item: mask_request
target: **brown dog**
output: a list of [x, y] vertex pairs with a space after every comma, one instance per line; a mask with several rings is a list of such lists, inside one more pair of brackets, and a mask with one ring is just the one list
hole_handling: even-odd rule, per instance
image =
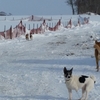
[[96, 64], [97, 68], [96, 66], [97, 71], [99, 71], [99, 66], [100, 54], [100, 41], [99, 43], [96, 39], [94, 47], [95, 49], [95, 54]]
[[32, 33], [30, 33], [30, 38], [32, 41], [33, 38]]
[[26, 40], [29, 40], [29, 34], [26, 34], [25, 36]]

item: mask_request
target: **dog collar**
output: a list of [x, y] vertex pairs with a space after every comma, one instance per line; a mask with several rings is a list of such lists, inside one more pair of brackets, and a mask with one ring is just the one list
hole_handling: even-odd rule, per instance
[[69, 80], [71, 79], [67, 80], [65, 81], [71, 81]]

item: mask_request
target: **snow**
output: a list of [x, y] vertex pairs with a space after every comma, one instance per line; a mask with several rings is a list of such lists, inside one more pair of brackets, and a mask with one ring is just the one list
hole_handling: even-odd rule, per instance
[[[90, 16], [90, 23], [75, 27], [74, 26], [70, 29], [64, 28], [63, 26], [59, 28], [60, 29], [54, 32], [48, 31], [43, 34], [34, 34], [33, 36], [33, 40], [27, 41], [24, 36], [22, 36], [18, 38], [10, 40], [11, 39], [5, 40], [6, 39], [0, 40], [0, 100], [68, 100], [68, 92], [64, 81], [63, 72], [63, 68], [66, 67], [69, 69], [73, 67], [73, 74], [80, 75], [84, 74], [85, 75], [93, 75], [95, 76], [97, 81], [93, 90], [90, 92], [88, 100], [99, 100], [100, 96], [100, 72], [96, 72], [96, 68], [93, 45], [95, 40], [100, 38], [100, 20], [99, 16], [93, 15]], [[79, 90], [78, 93], [75, 91], [73, 91], [73, 100], [78, 100], [81, 96], [81, 90]], [[72, 17], [72, 20], [77, 21], [78, 17], [79, 16], [67, 16], [67, 20], [68, 19]], [[2, 21], [6, 24], [10, 26], [13, 22], [9, 21]], [[61, 18], [64, 23], [65, 19], [66, 21], [65, 16]], [[57, 16], [53, 18], [60, 18], [60, 16], [57, 17]], [[86, 14], [81, 16], [86, 16], [87, 18]], [[20, 23], [18, 22], [16, 21], [16, 23]], [[2, 22], [0, 25], [2, 26]]]

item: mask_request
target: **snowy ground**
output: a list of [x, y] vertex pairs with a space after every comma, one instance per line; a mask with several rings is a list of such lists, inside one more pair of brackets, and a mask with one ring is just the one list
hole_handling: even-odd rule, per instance
[[[86, 25], [82, 25], [81, 27], [73, 27], [72, 29], [68, 29], [62, 28], [59, 30], [55, 32], [47, 32], [43, 34], [41, 34], [33, 35], [33, 40], [27, 42], [23, 36], [19, 38], [11, 40], [0, 40], [0, 100], [68, 100], [68, 94], [66, 86], [64, 82], [63, 72], [63, 68], [65, 67], [69, 68], [69, 69], [73, 67], [74, 68], [73, 73], [79, 75], [83, 74], [88, 75], [95, 75], [97, 79], [94, 89], [90, 92], [88, 100], [100, 100], [100, 72], [96, 72], [96, 67], [94, 55], [94, 50], [93, 46], [94, 44], [94, 40], [100, 38], [100, 20], [99, 16], [91, 16], [90, 23]], [[79, 90], [77, 94], [74, 90], [73, 93], [73, 100], [78, 100], [81, 96], [81, 90]]]

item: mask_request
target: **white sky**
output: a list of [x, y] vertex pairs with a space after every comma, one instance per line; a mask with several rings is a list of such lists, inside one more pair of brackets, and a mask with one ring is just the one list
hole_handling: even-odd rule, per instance
[[31, 14], [39, 15], [62, 15], [60, 14], [64, 15], [67, 14], [65, 15], [69, 15], [72, 14], [71, 9], [65, 2], [67, 0], [0, 0], [0, 11], [3, 11], [7, 13], [12, 13], [14, 15], [33, 15]]

